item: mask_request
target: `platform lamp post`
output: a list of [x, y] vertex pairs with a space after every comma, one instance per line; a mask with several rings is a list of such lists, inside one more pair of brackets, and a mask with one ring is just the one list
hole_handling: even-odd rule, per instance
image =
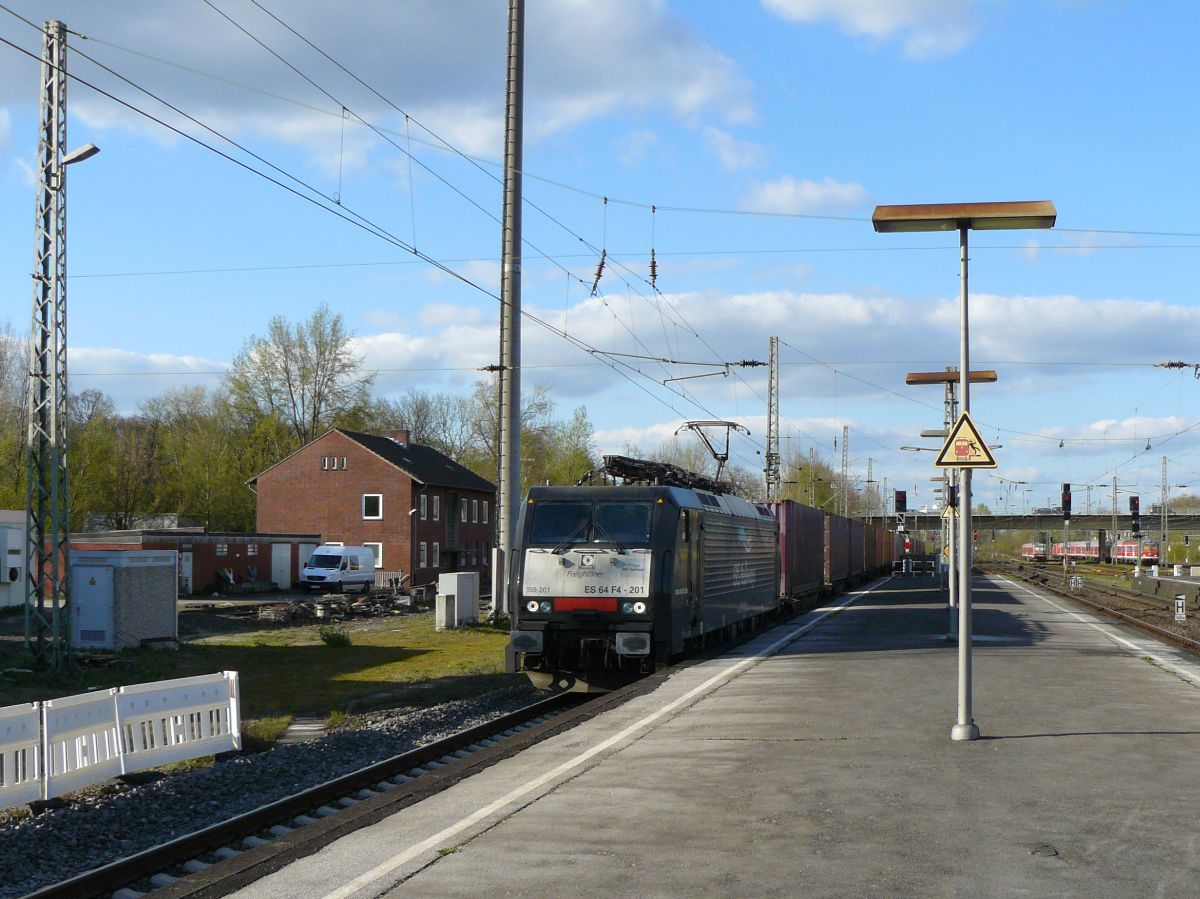
[[[958, 231], [960, 251], [960, 341], [959, 390], [962, 413], [970, 414], [969, 322], [968, 311], [968, 234], [970, 230], [1044, 229], [1053, 227], [1057, 212], [1051, 201], [1008, 202], [877, 206], [871, 219], [876, 232]], [[979, 730], [972, 717], [971, 668], [971, 590], [970, 577], [972, 561], [971, 468], [964, 468], [959, 478], [959, 542], [958, 547], [960, 624], [957, 721], [951, 732], [952, 741], [969, 741], [979, 738]]]

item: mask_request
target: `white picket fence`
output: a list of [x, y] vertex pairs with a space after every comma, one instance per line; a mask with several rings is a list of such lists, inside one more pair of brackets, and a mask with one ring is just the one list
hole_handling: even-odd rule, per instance
[[228, 672], [129, 686], [34, 703], [0, 708], [0, 809], [36, 800], [52, 798], [118, 775], [241, 748], [238, 672]]

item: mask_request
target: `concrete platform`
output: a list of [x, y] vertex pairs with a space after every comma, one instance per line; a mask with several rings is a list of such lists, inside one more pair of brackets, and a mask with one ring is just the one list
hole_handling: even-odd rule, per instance
[[240, 892], [241, 897], [518, 896], [991, 896], [1191, 897], [1200, 892], [1200, 837], [1195, 823], [1200, 774], [1200, 664], [1195, 658], [1052, 598], [1000, 579], [975, 578], [975, 717], [982, 739], [963, 743], [949, 739], [956, 712], [957, 647], [945, 640], [947, 612], [925, 578], [888, 580], [763, 636], [730, 656], [688, 668], [654, 692], [548, 741], [384, 822], [358, 832]]

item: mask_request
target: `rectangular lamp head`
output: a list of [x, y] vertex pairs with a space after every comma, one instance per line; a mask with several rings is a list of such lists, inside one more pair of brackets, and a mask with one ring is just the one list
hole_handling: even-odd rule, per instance
[[1056, 209], [1051, 201], [1010, 201], [1003, 202], [943, 204], [881, 205], [875, 208], [872, 218], [874, 230], [881, 232], [956, 231], [963, 227], [976, 230], [1037, 229], [1053, 228], [1056, 220]]
[[[909, 385], [930, 384], [959, 383], [960, 379], [958, 371], [953, 369], [948, 371], [928, 372], [913, 372], [907, 373], [905, 383]], [[996, 370], [971, 370], [969, 377], [970, 383], [992, 383], [997, 381], [998, 377]]]

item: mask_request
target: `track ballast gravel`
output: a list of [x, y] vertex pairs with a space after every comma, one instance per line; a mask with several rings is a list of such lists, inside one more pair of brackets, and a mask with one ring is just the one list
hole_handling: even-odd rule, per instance
[[134, 786], [111, 782], [70, 795], [68, 805], [30, 818], [24, 808], [0, 811], [0, 899], [12, 899], [222, 821], [297, 792], [427, 744], [531, 704], [540, 696], [531, 688], [515, 687], [425, 708], [404, 708], [360, 714], [321, 739], [277, 747], [265, 753], [231, 756], [207, 768], [169, 775], [155, 782]]

